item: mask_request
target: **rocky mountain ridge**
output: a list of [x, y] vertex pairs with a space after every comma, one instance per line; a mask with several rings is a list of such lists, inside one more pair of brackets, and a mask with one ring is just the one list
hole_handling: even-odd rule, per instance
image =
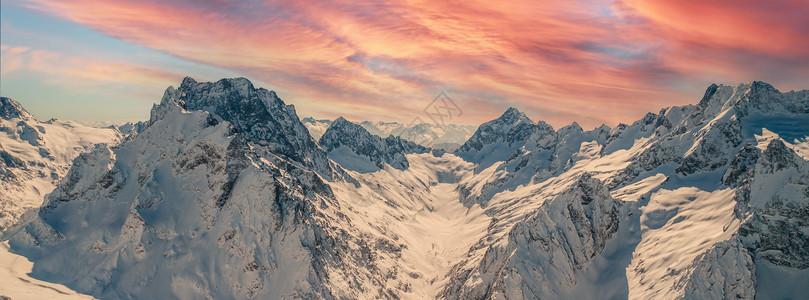
[[[382, 169], [387, 165], [400, 170], [408, 169], [409, 163], [404, 155], [414, 153], [427, 153], [429, 149], [410, 141], [391, 135], [385, 138], [373, 135], [360, 125], [348, 121], [341, 117], [333, 121], [317, 143], [328, 153], [331, 159], [347, 169], [363, 172], [374, 171]], [[369, 160], [376, 168], [369, 165], [364, 159]]]
[[338, 118], [316, 143], [293, 109], [272, 92], [256, 88], [243, 78], [201, 84], [187, 77], [178, 89], [169, 88], [145, 128], [116, 146], [97, 145], [91, 153], [81, 154], [42, 208], [8, 234], [12, 248], [35, 262], [33, 274], [100, 297], [257, 298], [495, 298], [499, 299], [576, 298], [688, 299], [693, 298], [796, 298], [808, 282], [806, 242], [809, 184], [809, 91], [782, 93], [762, 81], [733, 86], [710, 86], [698, 104], [663, 109], [629, 125], [605, 126], [586, 131], [574, 123], [557, 130], [510, 107], [501, 117], [482, 125], [455, 153], [435, 152], [397, 137], [380, 138], [357, 124]]
[[[453, 151], [459, 147], [473, 134], [477, 127], [476, 125], [443, 124], [425, 123], [413, 123], [407, 124], [396, 122], [380, 122], [361, 121], [356, 123], [364, 128], [373, 135], [384, 137], [391, 135], [402, 138], [433, 149], [437, 149], [447, 151]], [[317, 119], [310, 117], [306, 117], [301, 120], [314, 138], [319, 140], [334, 120]]]

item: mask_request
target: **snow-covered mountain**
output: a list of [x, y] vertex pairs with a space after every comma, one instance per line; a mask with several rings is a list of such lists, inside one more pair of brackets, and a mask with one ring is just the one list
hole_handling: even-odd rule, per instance
[[392, 135], [385, 138], [373, 135], [360, 125], [348, 121], [341, 117], [333, 121], [317, 143], [328, 153], [329, 158], [346, 169], [364, 173], [376, 171], [383, 168], [387, 165], [400, 170], [408, 169], [409, 165], [405, 155], [413, 153], [425, 153], [430, 150], [425, 147]]
[[76, 158], [69, 172], [39, 211], [8, 233], [11, 249], [35, 262], [32, 276], [103, 298], [361, 298], [449, 299], [626, 298], [637, 299], [800, 298], [809, 282], [809, 213], [809, 91], [782, 93], [762, 82], [732, 86], [710, 86], [699, 104], [663, 109], [631, 124], [585, 131], [575, 123], [556, 130], [511, 108], [498, 118], [483, 124], [453, 153], [434, 152], [398, 137], [381, 138], [362, 126], [341, 118], [329, 124], [316, 144], [291, 106], [283, 103], [273, 92], [255, 88], [243, 77], [202, 84], [187, 77], [178, 89], [169, 88], [146, 126], [117, 146], [101, 146]]
[[56, 183], [67, 173], [72, 161], [79, 153], [91, 150], [94, 144], [103, 143], [115, 143], [124, 136], [115, 129], [87, 127], [72, 121], [51, 120], [44, 122], [38, 121], [17, 102], [3, 96], [0, 100], [0, 234], [7, 228], [16, 222], [26, 210], [41, 205], [45, 195], [53, 190]]
[[[357, 123], [373, 135], [384, 137], [392, 135], [435, 149], [439, 149], [447, 151], [453, 151], [461, 145], [473, 134], [477, 127], [473, 125], [446, 124], [442, 125], [429, 123], [404, 124], [396, 122], [377, 122], [364, 121]], [[302, 121], [314, 138], [319, 139], [326, 131], [333, 121], [329, 120], [320, 120], [310, 117], [302, 118]]]
[[[513, 189], [517, 186], [544, 181], [571, 167], [575, 162], [590, 155], [587, 151], [592, 151], [594, 147], [604, 144], [610, 132], [610, 128], [604, 125], [586, 132], [575, 122], [556, 131], [549, 125], [541, 121], [535, 123], [515, 108], [509, 108], [501, 117], [482, 124], [470, 139], [455, 151], [456, 155], [476, 164], [478, 172], [493, 173], [494, 177], [485, 182], [477, 181], [470, 181], [461, 185], [462, 194], [466, 195], [465, 200], [483, 204], [495, 194], [505, 189]], [[583, 143], [587, 144], [585, 151], [580, 151]]]
[[296, 116], [293, 107], [286, 105], [271, 92], [254, 88], [245, 78], [224, 79], [214, 83], [198, 83], [187, 77], [179, 88], [168, 88], [160, 104], [153, 108], [149, 125], [135, 136], [114, 147], [102, 145], [76, 158], [70, 172], [33, 219], [11, 236], [11, 247], [35, 261], [33, 274], [102, 298], [195, 298], [202, 297], [223, 298], [348, 297], [352, 295], [390, 295], [387, 290], [377, 288], [384, 275], [369, 266], [369, 250], [363, 248], [383, 240], [370, 240], [352, 231], [350, 221], [335, 212], [340, 209], [324, 179], [338, 176], [323, 150], [316, 145]]
[[[481, 204], [487, 212], [500, 216], [488, 234], [452, 271], [450, 282], [440, 294], [448, 298], [489, 297], [518, 298], [541, 298], [545, 297], [662, 299], [691, 298], [800, 298], [801, 288], [809, 279], [803, 263], [809, 240], [805, 238], [807, 213], [798, 213], [809, 207], [809, 172], [801, 171], [807, 160], [806, 144], [809, 133], [809, 91], [781, 93], [766, 83], [756, 82], [735, 87], [711, 85], [698, 105], [668, 108], [628, 125], [621, 124], [614, 129], [597, 128], [585, 138], [566, 145], [565, 141], [586, 135], [575, 128], [556, 131], [534, 129], [530, 135], [521, 133], [527, 121], [510, 110], [499, 119], [484, 125], [457, 154], [478, 163], [475, 175], [459, 186], [468, 205]], [[603, 193], [582, 197], [581, 203], [613, 204], [612, 197], [624, 203], [608, 224], [594, 225], [593, 212], [581, 212], [575, 196], [554, 218], [544, 217], [546, 210], [553, 210], [553, 200], [582, 188], [581, 178], [597, 178], [610, 191], [610, 198]], [[604, 231], [616, 234], [604, 242], [599, 252], [597, 234]], [[487, 155], [513, 151], [509, 158], [486, 161]], [[523, 207], [533, 212], [508, 220], [513, 211]], [[521, 169], [540, 164], [540, 170], [520, 174]], [[487, 138], [487, 132], [497, 132], [496, 138]], [[479, 151], [487, 147], [501, 151]], [[551, 143], [542, 143], [546, 139], [557, 140]], [[549, 223], [556, 224], [549, 232]], [[544, 222], [535, 221], [541, 215]]]

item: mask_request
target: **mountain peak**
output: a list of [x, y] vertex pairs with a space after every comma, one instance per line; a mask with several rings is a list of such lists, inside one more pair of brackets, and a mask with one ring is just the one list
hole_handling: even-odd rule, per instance
[[511, 123], [519, 121], [526, 121], [530, 123], [532, 123], [532, 122], [524, 113], [513, 107], [509, 107], [498, 119], [499, 120], [505, 121], [509, 123]]
[[521, 113], [517, 108], [513, 107], [509, 107], [505, 112], [505, 114], [516, 114]]
[[341, 125], [339, 124], [344, 124], [349, 123], [353, 124], [353, 123], [345, 119], [344, 117], [340, 116], [332, 122], [332, 125], [336, 124]]
[[212, 82], [198, 82], [190, 77], [186, 77], [178, 89], [171, 88], [167, 89], [159, 108], [153, 109], [152, 123], [159, 118], [164, 108], [177, 105], [187, 110], [207, 111], [215, 118], [229, 122], [234, 130], [252, 142], [268, 147], [272, 152], [309, 167], [325, 177], [330, 178], [329, 164], [325, 153], [316, 145], [314, 140], [298, 117], [293, 106], [285, 104], [274, 92], [261, 88], [255, 88], [247, 78], [227, 78]]
[[540, 127], [532, 121], [523, 113], [513, 107], [509, 107], [499, 118], [481, 124], [470, 139], [466, 141], [463, 145], [456, 150], [456, 153], [460, 153], [474, 151], [472, 152], [480, 151], [485, 145], [495, 143], [500, 140], [511, 146], [524, 141]]
[[184, 78], [181, 83], [181, 86], [186, 86], [196, 84], [197, 82], [195, 79], [189, 76], [184, 77]]
[[23, 108], [21, 104], [14, 100], [6, 97], [0, 97], [0, 118], [8, 120], [8, 119], [17, 118], [25, 120], [30, 120], [35, 118]]
[[341, 116], [331, 122], [325, 133], [327, 133], [330, 131], [334, 132], [339, 135], [345, 135], [353, 138], [369, 136], [372, 135], [369, 131], [360, 125], [356, 123], [349, 121]]
[[751, 89], [755, 88], [756, 89], [762, 89], [766, 90], [777, 91], [772, 85], [766, 82], [762, 81], [753, 81], [751, 84]]
[[785, 145], [781, 139], [772, 139], [763, 152], [762, 153], [761, 158], [765, 161], [770, 173], [790, 167], [793, 167], [797, 166], [796, 161], [802, 161], [794, 152]]
[[404, 139], [390, 135], [386, 139], [372, 134], [359, 124], [351, 122], [342, 117], [337, 117], [321, 137], [318, 143], [322, 148], [328, 152], [330, 158], [342, 166], [343, 168], [363, 173], [376, 171], [387, 165], [397, 169], [404, 170], [410, 166], [405, 154], [411, 153], [425, 153], [429, 149]]
[[559, 129], [559, 132], [583, 132], [583, 128], [576, 122], [574, 120], [574, 122]]
[[327, 152], [330, 151], [351, 139], [364, 140], [370, 139], [374, 136], [364, 128], [358, 124], [351, 122], [340, 116], [331, 123], [319, 141], [320, 146], [324, 148]]

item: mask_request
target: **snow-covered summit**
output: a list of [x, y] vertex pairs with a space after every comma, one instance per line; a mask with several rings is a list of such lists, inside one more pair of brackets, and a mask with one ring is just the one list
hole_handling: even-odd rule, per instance
[[478, 151], [482, 150], [485, 145], [501, 141], [505, 143], [509, 146], [513, 146], [516, 143], [524, 142], [538, 127], [526, 115], [515, 108], [510, 107], [498, 118], [480, 125], [477, 130], [456, 152], [465, 152]]
[[213, 118], [210, 122], [226, 121], [239, 133], [250, 141], [266, 147], [273, 153], [291, 161], [312, 169], [325, 178], [331, 178], [331, 169], [325, 152], [318, 147], [306, 128], [298, 118], [294, 106], [285, 104], [274, 92], [261, 88], [255, 88], [247, 78], [234, 78], [224, 79], [214, 82], [198, 82], [186, 76], [179, 88], [168, 87], [160, 104], [155, 106], [152, 113], [152, 123], [161, 116], [166, 106], [177, 105], [186, 110], [200, 110], [210, 112]]
[[533, 123], [524, 113], [513, 107], [509, 107], [498, 119], [504, 123], [509, 124], [509, 123], [513, 125], [517, 123], [522, 122]]
[[323, 150], [314, 144], [292, 109], [267, 90], [253, 88], [245, 79], [223, 80], [213, 83], [197, 83], [187, 77], [179, 89], [169, 88], [160, 104], [154, 107], [149, 125], [116, 147], [99, 145], [75, 158], [72, 168], [37, 212], [13, 230], [10, 239], [11, 249], [35, 261], [32, 276], [60, 282], [100, 298], [194, 298], [237, 299], [264, 298], [381, 298], [392, 292], [379, 287], [385, 277], [371, 265], [373, 243], [394, 243], [384, 238], [369, 239], [357, 232], [341, 211], [342, 204], [336, 201], [329, 184], [317, 173], [319, 167], [318, 154], [331, 166]]
[[371, 172], [383, 168], [387, 165], [400, 170], [408, 169], [409, 164], [405, 155], [412, 153], [425, 153], [430, 149], [392, 135], [385, 138], [373, 135], [360, 125], [339, 117], [329, 127], [318, 142], [321, 147], [328, 152], [330, 158], [347, 169], [360, 172]]

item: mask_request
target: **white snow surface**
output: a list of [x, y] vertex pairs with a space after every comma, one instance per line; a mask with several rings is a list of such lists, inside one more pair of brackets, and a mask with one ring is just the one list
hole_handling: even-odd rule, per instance
[[14, 224], [26, 210], [40, 206], [46, 194], [50, 193], [58, 182], [68, 171], [73, 159], [80, 153], [91, 150], [95, 144], [102, 143], [116, 144], [123, 136], [115, 129], [88, 127], [72, 121], [53, 120], [42, 122], [36, 119], [22, 108], [16, 101], [4, 97], [1, 104], [6, 109], [13, 109], [19, 113], [0, 117], [0, 176], [0, 226], [0, 234], [7, 228]]
[[[327, 155], [295, 121], [286, 120], [287, 137], [301, 140], [262, 143], [260, 132], [245, 136], [234, 129], [251, 120], [220, 115], [236, 109], [214, 99], [200, 110], [187, 110], [202, 104], [180, 102], [172, 88], [153, 114], [149, 127], [117, 147], [100, 146], [80, 156], [45, 206], [10, 233], [11, 250], [34, 261], [32, 277], [62, 283], [75, 290], [103, 298], [262, 298], [549, 299], [694, 299], [790, 297], [801, 294], [809, 267], [809, 219], [809, 165], [805, 151], [809, 130], [801, 126], [809, 112], [809, 91], [782, 93], [762, 82], [734, 86], [710, 86], [699, 104], [667, 108], [630, 124], [585, 131], [575, 123], [555, 130], [543, 122], [533, 122], [516, 109], [509, 109], [499, 118], [483, 124], [455, 153], [393, 153], [397, 159], [388, 161], [362, 150], [380, 140], [367, 138], [331, 150], [327, 167], [318, 158], [300, 157], [292, 150], [276, 156], [276, 149], [299, 149], [319, 158]], [[215, 84], [215, 95], [251, 95], [253, 87], [242, 79]], [[200, 90], [187, 78], [180, 90]], [[276, 107], [285, 107], [272, 93]], [[295, 112], [288, 107], [283, 119]]]
[[90, 296], [80, 294], [62, 285], [43, 281], [33, 278], [28, 275], [32, 269], [33, 263], [22, 256], [9, 252], [8, 243], [3, 241], [0, 245], [0, 283], [0, 297], [4, 296], [13, 299], [96, 299]]

